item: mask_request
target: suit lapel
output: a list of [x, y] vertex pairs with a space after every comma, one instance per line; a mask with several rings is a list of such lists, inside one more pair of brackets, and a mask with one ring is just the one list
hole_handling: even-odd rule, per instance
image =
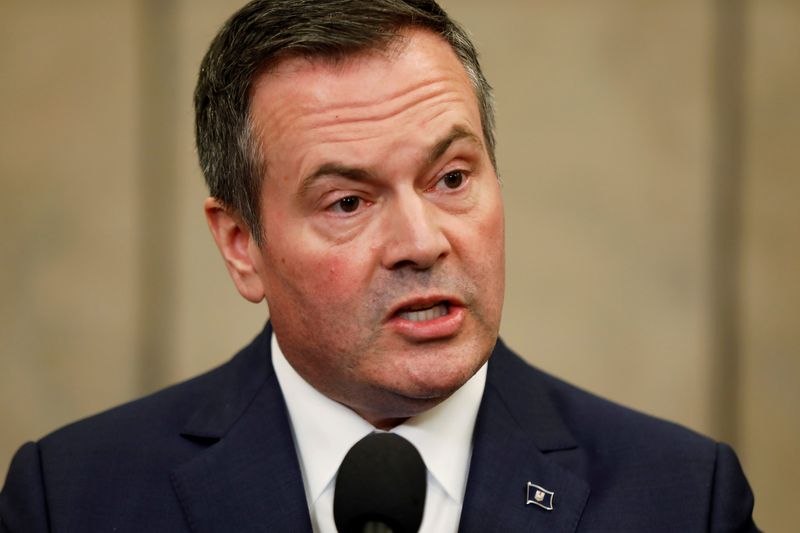
[[[531, 381], [532, 370], [499, 341], [489, 364], [487, 383], [476, 424], [472, 459], [459, 530], [463, 533], [494, 531], [522, 531], [573, 532], [576, 528], [589, 495], [589, 484], [570, 471], [570, 466], [580, 460], [581, 454], [573, 437], [566, 428], [543, 387], [535, 380]], [[552, 511], [527, 502], [528, 481], [554, 493]]]
[[172, 482], [192, 531], [199, 533], [218, 531], [254, 532], [259, 531], [311, 531], [306, 498], [285, 404], [271, 364], [269, 345], [271, 330], [269, 325], [256, 340], [236, 357], [225, 371], [217, 390], [209, 391], [212, 397], [190, 420], [182, 433], [184, 437], [206, 448], [191, 460], [172, 471]]

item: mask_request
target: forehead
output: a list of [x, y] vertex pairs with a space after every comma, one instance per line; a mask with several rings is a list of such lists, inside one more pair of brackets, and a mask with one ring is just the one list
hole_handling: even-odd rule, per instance
[[269, 145], [279, 141], [299, 141], [298, 137], [325, 133], [338, 135], [343, 140], [369, 139], [379, 132], [405, 126], [412, 122], [419, 125], [430, 124], [443, 115], [457, 113], [464, 115], [461, 120], [479, 136], [481, 131], [477, 102], [472, 86], [464, 68], [448, 43], [434, 34], [424, 30], [409, 30], [387, 48], [363, 52], [338, 61], [299, 57], [285, 59], [258, 77], [253, 87], [251, 106], [251, 116], [266, 146], [268, 162], [276, 155]]

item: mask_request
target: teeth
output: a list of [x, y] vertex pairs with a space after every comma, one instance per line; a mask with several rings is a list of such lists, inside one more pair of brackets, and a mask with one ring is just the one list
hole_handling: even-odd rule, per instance
[[427, 309], [402, 312], [398, 314], [402, 318], [414, 322], [418, 322], [430, 320], [447, 315], [448, 311], [447, 304], [443, 303]]

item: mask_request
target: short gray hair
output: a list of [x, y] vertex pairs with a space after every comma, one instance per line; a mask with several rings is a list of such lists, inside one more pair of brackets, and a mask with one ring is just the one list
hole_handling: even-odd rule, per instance
[[200, 165], [211, 195], [242, 217], [258, 245], [262, 245], [263, 231], [260, 213], [261, 186], [265, 170], [263, 148], [250, 116], [251, 87], [257, 76], [284, 59], [298, 56], [339, 60], [366, 50], [385, 48], [399, 37], [403, 29], [413, 27], [431, 31], [449, 43], [462, 64], [471, 82], [478, 101], [483, 133], [491, 161], [495, 166], [494, 109], [491, 87], [483, 75], [475, 48], [465, 31], [433, 0], [254, 0], [235, 13], [223, 26], [212, 42], [202, 62], [195, 94], [196, 141]]

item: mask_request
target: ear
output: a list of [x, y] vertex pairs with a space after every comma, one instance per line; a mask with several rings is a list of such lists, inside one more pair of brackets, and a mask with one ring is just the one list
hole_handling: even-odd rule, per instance
[[260, 302], [265, 296], [264, 286], [259, 273], [261, 264], [260, 251], [252, 236], [249, 228], [238, 214], [234, 213], [221, 204], [216, 198], [210, 197], [204, 201], [204, 210], [208, 224], [214, 239], [223, 257], [228, 271], [239, 293], [246, 299], [254, 303]]

